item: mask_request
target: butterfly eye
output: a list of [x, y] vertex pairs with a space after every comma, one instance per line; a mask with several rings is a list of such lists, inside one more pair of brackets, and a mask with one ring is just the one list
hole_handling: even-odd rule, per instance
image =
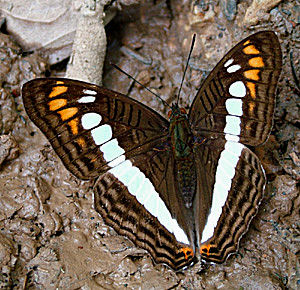
[[186, 110], [184, 108], [180, 108], [180, 112], [183, 114], [187, 114]]

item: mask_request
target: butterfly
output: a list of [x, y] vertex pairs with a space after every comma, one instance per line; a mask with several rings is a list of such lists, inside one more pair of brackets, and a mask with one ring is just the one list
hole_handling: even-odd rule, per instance
[[116, 232], [129, 238], [138, 246], [147, 250], [156, 263], [163, 263], [177, 270], [192, 264], [200, 257], [208, 262], [221, 263], [231, 254], [236, 252], [241, 238], [248, 228], [251, 220], [256, 214], [263, 196], [266, 180], [263, 168], [258, 158], [247, 146], [258, 146], [266, 141], [272, 126], [275, 101], [275, 92], [282, 65], [282, 59], [279, 40], [273, 31], [262, 31], [247, 37], [231, 49], [214, 68], [200, 87], [188, 113], [175, 103], [171, 107], [168, 120], [150, 108], [127, 96], [96, 85], [64, 78], [42, 78], [29, 81], [22, 88], [23, 103], [29, 117], [45, 135], [67, 169], [77, 177], [84, 180], [95, 179], [94, 193], [95, 209]]

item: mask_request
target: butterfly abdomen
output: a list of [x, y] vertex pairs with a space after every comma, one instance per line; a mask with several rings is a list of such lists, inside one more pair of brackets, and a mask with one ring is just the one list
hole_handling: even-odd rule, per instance
[[191, 154], [188, 158], [178, 161], [177, 160], [175, 166], [176, 170], [176, 174], [180, 193], [182, 194], [183, 200], [187, 208], [191, 208], [193, 199], [196, 189], [196, 173], [195, 168], [193, 162], [193, 154]]

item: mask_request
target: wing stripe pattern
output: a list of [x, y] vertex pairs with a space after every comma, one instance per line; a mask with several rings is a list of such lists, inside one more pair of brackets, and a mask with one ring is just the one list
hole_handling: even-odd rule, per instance
[[[201, 102], [203, 107], [204, 107], [205, 111], [209, 112], [207, 111], [209, 111], [207, 107], [206, 108], [206, 104], [204, 98], [205, 97], [201, 98]], [[207, 100], [208, 98], [208, 94], [205, 90], [204, 95]]]
[[[202, 243], [200, 250], [202, 256], [205, 260], [218, 263], [222, 263], [228, 256], [236, 251], [241, 237], [247, 231], [250, 221], [256, 214], [263, 195], [266, 180], [262, 167], [257, 157], [247, 148], [241, 144], [227, 140], [218, 163], [213, 195], [212, 208], [207, 223], [203, 232]], [[231, 178], [231, 183], [229, 183], [225, 176]], [[231, 163], [226, 163], [227, 157]], [[235, 168], [234, 158], [237, 163]], [[227, 144], [229, 149], [225, 149]]]
[[[111, 173], [106, 173], [100, 177], [94, 188], [95, 192], [95, 205], [96, 209], [104, 219], [108, 225], [112, 226], [119, 234], [125, 235], [131, 239], [135, 244], [149, 251], [153, 258], [158, 262], [167, 264], [174, 269], [178, 269], [189, 263], [193, 262], [193, 253], [187, 256], [183, 250], [183, 245], [178, 242], [173, 235], [163, 227], [161, 227], [159, 221], [155, 218], [143, 207], [138, 206], [134, 196], [129, 193], [127, 188], [123, 183], [118, 181]], [[148, 195], [147, 189], [144, 194]]]
[[[210, 88], [212, 92], [212, 94], [214, 97], [214, 103], [217, 103], [218, 99], [217, 95], [218, 96], [220, 97], [221, 95], [220, 91], [216, 82], [215, 79], [213, 79], [211, 87], [212, 86], [213, 86], [215, 90], [215, 94], [211, 88]], [[219, 84], [221, 84], [220, 81]]]
[[[249, 174], [249, 181], [242, 177], [244, 176], [239, 174], [239, 177], [233, 185], [234, 191], [232, 199], [228, 199], [223, 209], [222, 215], [220, 219], [223, 223], [218, 225], [212, 239], [203, 245], [202, 252], [203, 257], [210, 261], [213, 261], [218, 263], [223, 262], [228, 255], [235, 252], [240, 239], [247, 230], [251, 220], [256, 214], [263, 195], [263, 191], [265, 186], [265, 182], [264, 173], [257, 157], [248, 149], [246, 147], [242, 154], [242, 157], [239, 162], [238, 167], [241, 166], [240, 170], [245, 174]], [[245, 194], [246, 191], [249, 194]], [[234, 198], [235, 196], [239, 198]]]
[[[161, 224], [167, 228], [170, 232], [175, 234], [176, 237], [179, 241], [187, 244], [189, 242], [186, 236], [175, 220], [171, 216], [163, 201], [159, 197], [158, 193], [154, 189], [149, 180], [145, 176], [137, 167], [133, 166], [131, 162], [128, 160], [117, 165], [109, 171], [129, 189], [133, 179], [138, 179], [140, 183], [143, 183], [143, 187], [137, 192], [129, 192], [135, 196], [140, 203], [144, 205], [147, 210], [154, 216], [157, 217]], [[100, 149], [108, 166], [116, 165], [111, 162], [125, 153], [124, 149], [119, 146], [117, 139], [112, 139], [112, 130], [110, 126], [105, 124], [92, 130], [91, 133], [96, 145], [101, 145]], [[81, 122], [86, 122], [85, 117], [89, 119], [90, 123], [94, 123], [95, 116], [86, 114], [82, 116]], [[118, 116], [119, 120], [124, 118], [124, 105], [122, 105], [121, 114]], [[117, 111], [118, 105], [115, 106], [114, 118], [117, 118]], [[142, 191], [148, 192], [148, 195], [138, 194], [144, 192]], [[124, 158], [118, 159], [121, 161], [125, 161], [125, 155]], [[147, 191], [144, 189], [151, 187]], [[98, 119], [102, 118], [99, 114]], [[103, 127], [105, 129], [100, 131]], [[93, 130], [98, 130], [93, 132]]]
[[217, 168], [215, 177], [215, 181], [213, 193], [213, 198], [211, 210], [205, 227], [202, 234], [202, 238], [201, 243], [203, 243], [213, 236], [214, 230], [222, 213], [222, 209], [225, 203], [232, 185], [231, 184], [235, 174], [235, 169], [244, 146], [242, 144], [229, 141], [225, 143], [224, 149], [221, 153]]
[[[157, 217], [161, 224], [167, 228], [170, 232], [175, 234], [177, 240], [183, 243], [188, 244], [189, 242], [185, 234], [182, 230], [178, 225], [176, 220], [171, 217], [170, 213], [166, 207], [164, 203], [159, 197], [158, 193], [157, 193], [149, 180], [145, 176], [137, 167], [133, 166], [129, 160], [126, 161], [108, 171], [111, 173], [128, 188], [128, 190], [132, 195], [136, 197], [140, 204], [143, 204], [146, 209], [154, 216]], [[130, 191], [130, 186], [134, 178], [143, 186], [137, 191]], [[147, 191], [147, 195], [142, 193]], [[111, 147], [106, 149], [111, 150]]]

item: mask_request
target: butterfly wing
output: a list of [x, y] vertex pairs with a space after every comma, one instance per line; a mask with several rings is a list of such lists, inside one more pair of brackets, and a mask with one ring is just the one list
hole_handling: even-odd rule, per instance
[[178, 224], [173, 218], [187, 211], [178, 199], [172, 166], [173, 158], [169, 155], [168, 132], [169, 122], [152, 110], [138, 102], [123, 95], [95, 85], [73, 80], [55, 78], [57, 79], [36, 79], [25, 84], [22, 91], [24, 106], [31, 119], [41, 130], [46, 136], [67, 169], [80, 179], [91, 179], [99, 177], [95, 187], [95, 208], [116, 231], [127, 236], [138, 245], [148, 250], [156, 262], [163, 262], [176, 269], [191, 263], [193, 259], [193, 253], [191, 249], [187, 249], [178, 241], [189, 243], [188, 239], [181, 228], [187, 232], [189, 228], [187, 221], [192, 219], [179, 219]]
[[[106, 223], [114, 228], [117, 233], [126, 236], [138, 246], [144, 248], [149, 252], [156, 263], [162, 263], [166, 264], [175, 270], [178, 270], [194, 262], [195, 258], [193, 250], [182, 243], [178, 242], [178, 238], [161, 224], [161, 219], [155, 216], [155, 213], [147, 208], [147, 204], [143, 205], [136, 200], [140, 198], [138, 192], [136, 197], [129, 191], [130, 185], [128, 187], [111, 173], [107, 172], [99, 178], [94, 188], [95, 196], [95, 209], [99, 212]], [[170, 216], [166, 217], [167, 213], [163, 214], [164, 210], [159, 204], [156, 209], [164, 219], [168, 220], [169, 224], [175, 222]], [[146, 197], [152, 195], [152, 189], [149, 187], [140, 194]], [[153, 200], [148, 202], [153, 204]]]
[[[174, 173], [175, 164], [174, 157], [167, 143], [164, 148], [160, 147], [159, 149], [153, 150], [141, 155], [136, 155], [131, 159], [132, 163], [136, 166], [149, 178], [169, 210], [172, 216], [177, 222], [186, 234], [190, 243], [195, 240], [194, 222], [194, 218], [191, 210], [185, 206], [182, 196], [178, 190], [176, 176]], [[163, 224], [168, 228], [168, 221]]]
[[282, 64], [282, 59], [280, 45], [277, 37], [275, 33], [271, 31], [264, 31], [252, 35], [242, 41], [229, 51], [209, 75], [199, 90], [194, 100], [189, 113], [189, 117], [192, 129], [196, 136], [200, 131], [202, 135], [210, 137], [224, 135], [225, 133], [238, 136], [240, 142], [247, 145], [256, 146], [265, 142], [271, 130], [275, 103], [275, 91]]
[[198, 191], [194, 203], [194, 209], [198, 231], [198, 241], [202, 257], [208, 261], [217, 262], [223, 262], [229, 254], [236, 251], [240, 239], [247, 229], [251, 220], [256, 213], [265, 187], [265, 175], [259, 160], [254, 153], [244, 145], [256, 146], [266, 141], [271, 129], [273, 117], [275, 100], [275, 91], [281, 68], [281, 53], [279, 41], [274, 32], [264, 31], [250, 36], [238, 44], [226, 54], [210, 74], [199, 90], [192, 105], [189, 115], [192, 130], [196, 136], [203, 136], [207, 139], [203, 144], [195, 146], [195, 151], [198, 180]]
[[118, 162], [117, 158], [125, 152], [127, 158], [148, 151], [152, 148], [164, 142], [168, 133], [168, 122], [158, 114], [140, 103], [121, 94], [98, 86], [79, 81], [55, 78], [57, 79], [36, 79], [24, 84], [22, 92], [24, 105], [28, 115], [31, 119], [41, 130], [49, 140], [52, 146], [68, 170], [81, 179], [91, 179], [97, 177], [111, 168], [114, 162]]
[[[260, 203], [262, 199], [266, 182], [265, 173], [257, 156], [243, 144], [218, 138], [209, 141], [196, 149], [196, 154], [198, 173], [198, 183], [200, 187], [201, 193], [196, 196], [194, 205], [195, 219], [201, 236], [199, 236], [200, 244], [200, 253], [202, 258], [209, 262], [223, 263], [230, 254], [236, 252], [242, 235], [246, 232], [252, 219], [256, 214]], [[209, 201], [209, 210], [204, 206]], [[201, 204], [203, 209], [199, 210]], [[206, 163], [203, 167], [204, 160]]]

